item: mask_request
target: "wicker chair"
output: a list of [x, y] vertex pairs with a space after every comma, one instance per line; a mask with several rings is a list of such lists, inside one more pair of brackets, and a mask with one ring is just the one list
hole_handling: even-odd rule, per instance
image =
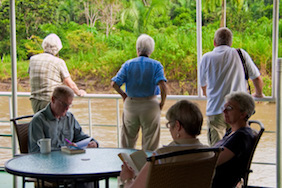
[[[16, 135], [17, 135], [20, 152], [22, 154], [27, 154], [28, 152], [28, 127], [30, 122], [28, 121], [27, 123], [27, 119], [31, 120], [30, 119], [34, 116], [32, 115], [26, 115], [28, 116], [23, 116], [11, 119], [9, 120], [12, 122], [13, 122], [14, 129], [16, 130]], [[23, 188], [25, 188], [25, 184], [26, 182], [30, 182], [35, 183], [36, 181], [36, 179], [31, 178], [27, 178], [23, 177], [23, 183], [22, 181]], [[18, 120], [23, 120], [24, 122], [19, 123], [21, 122]]]
[[28, 153], [28, 127], [30, 122], [28, 122], [18, 123], [18, 120], [29, 119], [30, 119], [34, 116], [32, 115], [28, 115], [26, 116], [22, 116], [9, 120], [13, 122], [14, 128], [16, 131], [20, 152], [21, 153], [23, 154]]
[[[199, 149], [194, 149], [178, 151], [160, 155], [154, 156], [147, 158], [150, 164], [146, 186], [148, 188], [162, 187], [163, 188], [177, 188], [181, 187], [192, 188], [207, 188], [211, 187], [211, 185], [215, 170], [219, 154], [224, 148], [201, 148]], [[201, 158], [195, 161], [187, 160], [179, 162], [174, 162], [161, 164], [157, 164], [156, 160], [183, 155], [187, 155], [201, 152], [212, 152], [215, 154], [210, 157]]]

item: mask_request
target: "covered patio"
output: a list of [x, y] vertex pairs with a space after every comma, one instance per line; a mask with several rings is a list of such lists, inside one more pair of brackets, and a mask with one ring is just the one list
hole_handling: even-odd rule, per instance
[[[279, 0], [273, 0], [273, 18], [272, 41], [272, 95], [259, 100], [262, 101], [272, 101], [276, 102], [276, 161], [276, 184], [278, 188], [282, 188], [282, 149], [282, 127], [282, 99], [281, 101], [282, 90], [281, 83], [282, 85], [282, 59], [278, 59], [278, 53], [279, 13]], [[11, 51], [12, 73], [12, 109], [11, 113], [12, 117], [18, 117], [18, 107], [17, 74], [17, 68], [16, 35], [16, 28], [15, 5], [15, 0], [10, 0], [10, 25], [11, 31], [10, 35], [11, 41]], [[197, 60], [198, 72], [199, 70], [200, 62], [203, 54], [202, 51], [202, 9], [201, 11], [202, 4], [202, 0], [196, 0], [197, 4]], [[201, 88], [198, 88], [198, 96], [190, 96], [191, 99], [200, 100], [206, 100], [202, 93]], [[17, 150], [17, 141], [15, 136], [13, 136], [13, 154], [16, 154]], [[17, 182], [14, 176], [14, 187], [18, 187]], [[227, 5], [226, 4], [226, 0], [223, 0], [223, 6]], [[224, 20], [226, 20], [226, 14], [224, 12]], [[225, 21], [223, 26], [226, 26], [226, 21]], [[16, 133], [13, 129], [13, 135]], [[115, 180], [113, 180], [113, 184], [115, 184]], [[198, 86], [199, 84], [199, 80], [198, 78]], [[171, 96], [172, 98], [175, 96]], [[225, 8], [226, 13], [226, 7]]]

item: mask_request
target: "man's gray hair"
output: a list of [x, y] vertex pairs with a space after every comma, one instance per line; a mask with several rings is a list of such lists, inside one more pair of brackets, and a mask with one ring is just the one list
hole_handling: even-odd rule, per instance
[[179, 121], [179, 122], [184, 129], [186, 133], [192, 136], [196, 136], [200, 134], [201, 132], [202, 125], [203, 121], [203, 117], [201, 112], [197, 104], [189, 101], [187, 100], [182, 100], [180, 101], [179, 101], [169, 108], [166, 115], [166, 119], [169, 121]]
[[245, 92], [234, 92], [225, 96], [225, 100], [226, 102], [231, 101], [237, 102], [239, 106], [241, 112], [246, 112], [247, 114], [246, 120], [247, 120], [254, 114], [255, 110], [255, 102], [252, 96], [249, 94]]
[[42, 47], [44, 51], [45, 52], [49, 53], [53, 55], [59, 54], [58, 53], [62, 48], [62, 44], [60, 39], [56, 34], [52, 33], [53, 34], [50, 34], [46, 37], [44, 39], [42, 43]]
[[154, 50], [155, 43], [153, 38], [148, 35], [144, 34], [143, 34], [139, 36], [136, 43], [136, 49], [139, 53], [139, 55], [143, 55], [150, 56]]
[[232, 44], [232, 39], [233, 35], [230, 29], [226, 28], [227, 27], [223, 27], [221, 28], [220, 28], [215, 32], [214, 39], [216, 46], [225, 45], [231, 46]]
[[52, 96], [56, 98], [67, 98], [72, 97], [72, 98], [74, 97], [74, 93], [72, 89], [70, 87], [63, 85], [59, 86], [57, 86], [54, 90]]

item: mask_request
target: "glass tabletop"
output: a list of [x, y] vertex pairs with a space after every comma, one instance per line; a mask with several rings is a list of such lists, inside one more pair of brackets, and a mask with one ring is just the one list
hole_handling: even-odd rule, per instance
[[[10, 173], [15, 175], [31, 177], [38, 178], [75, 178], [102, 177], [111, 177], [118, 176], [121, 169], [122, 161], [118, 158], [118, 153], [122, 152], [125, 153], [133, 153], [136, 149], [112, 148], [88, 148], [85, 153], [77, 154], [67, 154], [60, 151], [54, 151], [48, 154], [43, 154], [39, 153], [29, 154], [11, 159], [5, 163], [5, 170]], [[150, 156], [153, 152], [147, 152], [147, 155]]]

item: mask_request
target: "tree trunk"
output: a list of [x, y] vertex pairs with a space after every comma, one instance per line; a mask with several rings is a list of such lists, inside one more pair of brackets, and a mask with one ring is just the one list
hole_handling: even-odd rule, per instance
[[226, 13], [225, 12], [226, 8], [224, 7], [226, 7], [225, 0], [222, 0], [221, 16], [221, 20], [220, 27], [226, 27]]
[[147, 6], [148, 5], [146, 1], [147, 0], [143, 0], [144, 7], [145, 6]]

